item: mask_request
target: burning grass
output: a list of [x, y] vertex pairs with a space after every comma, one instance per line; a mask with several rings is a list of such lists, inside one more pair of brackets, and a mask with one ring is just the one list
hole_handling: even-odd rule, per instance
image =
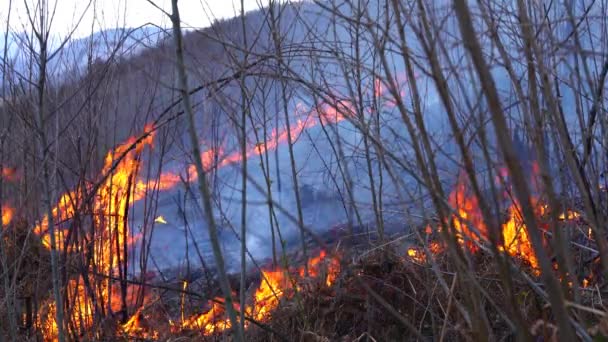
[[[420, 227], [420, 234], [426, 238], [426, 249], [410, 240], [398, 237], [382, 248], [355, 244], [339, 250], [320, 250], [308, 260], [285, 267], [264, 267], [258, 274], [249, 276], [245, 303], [235, 305], [237, 309], [244, 308], [246, 317], [246, 336], [248, 341], [290, 340], [317, 341], [352, 341], [367, 337], [377, 340], [399, 340], [420, 337], [449, 340], [477, 340], [463, 306], [470, 286], [461, 280], [451, 257], [435, 228]], [[129, 319], [121, 324], [119, 316], [110, 314], [92, 331], [86, 333], [86, 327], [92, 325], [81, 310], [79, 318], [84, 335], [95, 339], [128, 340], [165, 340], [182, 338], [188, 340], [216, 340], [229, 333], [232, 323], [226, 317], [222, 297], [214, 297], [214, 284], [206, 284], [201, 279], [191, 282], [165, 283], [149, 282], [150, 293], [142, 306], [129, 306]], [[481, 244], [473, 250], [464, 242], [462, 247], [472, 261], [474, 276], [481, 286], [483, 309], [495, 338], [513, 338], [504, 308], [509, 307], [493, 258]], [[537, 268], [519, 253], [512, 254], [505, 248], [502, 252], [510, 254], [522, 272], [513, 274], [513, 289], [530, 330], [536, 336], [549, 341], [556, 331], [552, 323], [552, 311], [538, 291]], [[580, 283], [567, 285], [580, 291], [579, 308], [573, 308], [579, 321], [584, 322], [590, 333], [602, 336], [605, 323], [601, 318], [605, 311], [596, 305], [601, 302], [601, 291], [597, 285], [600, 279], [591, 251], [572, 249], [580, 271]], [[572, 229], [574, 241], [592, 246], [587, 236], [584, 222], [573, 208], [563, 215], [564, 223]], [[44, 340], [53, 340], [53, 321], [43, 320], [36, 325]], [[50, 318], [53, 308], [51, 304], [39, 314]], [[443, 280], [431, 269], [434, 264]], [[544, 214], [538, 218], [541, 223], [547, 219]], [[510, 220], [508, 210], [505, 214], [505, 223]], [[207, 300], [193, 294], [206, 294]], [[80, 286], [71, 284], [70, 288], [78, 290]], [[87, 298], [84, 293], [73, 298]], [[115, 313], [120, 312], [120, 307], [114, 307]]]

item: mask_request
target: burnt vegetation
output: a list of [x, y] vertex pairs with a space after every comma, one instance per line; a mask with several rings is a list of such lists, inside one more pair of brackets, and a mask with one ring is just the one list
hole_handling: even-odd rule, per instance
[[[3, 14], [0, 110], [0, 341], [397, 341], [549, 341], [602, 340], [608, 338], [608, 310], [603, 302], [608, 293], [608, 120], [605, 89], [608, 72], [608, 0], [553, 1], [474, 1], [385, 0], [270, 1], [247, 13], [241, 0], [232, 19], [213, 19], [210, 25], [182, 21], [184, 7], [175, 0], [165, 6], [152, 0], [142, 3], [166, 17], [166, 27], [104, 28], [92, 23], [88, 37], [76, 39], [56, 28], [54, 1], [25, 0], [27, 10], [21, 14], [10, 0]], [[91, 1], [74, 17], [100, 15]], [[80, 21], [70, 30], [83, 32]]]

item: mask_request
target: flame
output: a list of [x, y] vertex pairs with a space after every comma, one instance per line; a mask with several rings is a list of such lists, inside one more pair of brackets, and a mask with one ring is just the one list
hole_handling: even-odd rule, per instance
[[[273, 312], [278, 306], [282, 298], [299, 288], [289, 270], [277, 268], [269, 270], [262, 270], [261, 275], [262, 280], [253, 297], [253, 303], [244, 307], [245, 315], [256, 321], [263, 322], [268, 320]], [[182, 329], [201, 330], [204, 335], [212, 335], [229, 329], [233, 324], [225, 316], [223, 298], [218, 297], [209, 302], [210, 309], [206, 312], [183, 321], [181, 327]], [[335, 257], [327, 258], [327, 253], [322, 249], [318, 255], [308, 260], [307, 265], [310, 277], [320, 279], [323, 285], [329, 287], [335, 282], [340, 271], [339, 259]], [[305, 276], [303, 265], [294, 273], [301, 277]], [[245, 326], [249, 327], [249, 322], [245, 321]], [[235, 309], [240, 310], [236, 305]]]
[[[320, 123], [327, 124], [335, 124], [347, 119], [343, 113], [353, 113], [352, 106], [349, 101], [344, 101], [333, 106], [327, 105], [321, 105], [316, 107], [319, 109], [306, 109], [302, 103], [298, 104], [296, 113], [297, 119], [291, 126], [289, 130], [285, 129], [274, 128], [269, 135], [266, 141], [258, 142], [254, 144], [249, 144], [245, 152], [246, 159], [264, 154], [277, 148], [288, 141], [289, 135], [295, 142], [305, 129], [316, 126]], [[147, 182], [137, 181], [136, 190], [137, 195], [134, 200], [136, 201], [144, 197], [146, 189], [169, 190], [184, 180], [192, 182], [198, 178], [195, 165], [190, 165], [186, 170], [184, 177], [182, 177], [177, 173], [170, 171], [166, 171], [161, 174], [157, 180], [151, 180]], [[215, 168], [219, 168], [238, 163], [243, 162], [243, 156], [241, 151], [235, 151], [228, 154], [223, 146], [215, 148], [210, 148], [203, 151], [201, 155], [204, 170], [207, 172]]]
[[[452, 217], [454, 227], [457, 232], [460, 243], [467, 243], [472, 250], [476, 250], [476, 244], [471, 242], [480, 242], [480, 238], [487, 236], [487, 230], [480, 211], [477, 198], [473, 196], [468, 195], [467, 186], [467, 180], [462, 173], [455, 188], [450, 194], [448, 200], [449, 204], [456, 210], [457, 214]], [[469, 224], [476, 228], [478, 233], [469, 228]]]
[[[185, 178], [172, 171], [162, 172], [158, 178], [147, 181], [133, 179], [139, 169], [140, 161], [138, 157], [144, 146], [152, 145], [154, 138], [154, 128], [151, 124], [144, 127], [145, 138], [139, 140], [135, 137], [130, 137], [122, 144], [106, 155], [102, 175], [112, 174], [97, 191], [99, 197], [95, 202], [95, 212], [107, 214], [106, 217], [116, 217], [120, 220], [120, 214], [126, 206], [145, 198], [149, 189], [166, 190], [173, 188], [183, 180], [196, 181], [197, 175], [195, 166], [191, 165], [187, 168]], [[296, 114], [297, 120], [291, 126], [289, 130], [285, 129], [274, 128], [266, 141], [248, 145], [244, 157], [249, 158], [263, 154], [276, 149], [280, 145], [286, 143], [290, 135], [293, 141], [297, 140], [304, 130], [321, 124], [336, 124], [346, 119], [355, 110], [351, 102], [345, 100], [330, 104], [322, 104], [309, 109], [301, 103], [296, 104]], [[207, 149], [201, 153], [204, 169], [208, 171], [214, 168], [219, 168], [229, 165], [242, 162], [243, 156], [240, 150], [226, 154], [224, 146]], [[72, 191], [62, 195], [52, 212], [56, 222], [65, 222], [73, 217], [78, 205], [84, 198], [83, 191]], [[50, 240], [48, 233], [48, 218], [44, 217], [35, 228], [36, 233], [43, 236], [44, 244], [49, 248]], [[60, 245], [64, 240], [67, 231], [56, 230], [57, 240]], [[111, 172], [116, 158], [126, 154], [124, 159], [117, 165], [115, 170]], [[386, 92], [377, 79], [374, 84], [376, 91]], [[130, 193], [127, 200], [125, 193]], [[110, 220], [110, 224], [118, 220]]]
[[[329, 287], [334, 283], [338, 275], [340, 270], [340, 266], [338, 258], [330, 258], [327, 265], [324, 265], [323, 261], [324, 261], [327, 255], [325, 251], [321, 250], [318, 256], [314, 257], [309, 260], [307, 264], [308, 274], [311, 277], [315, 277], [325, 276], [325, 285]], [[299, 272], [300, 276], [303, 277], [305, 276], [305, 269], [301, 268]], [[323, 268], [327, 266], [326, 270]]]
[[1, 221], [3, 226], [6, 226], [10, 224], [14, 215], [14, 208], [10, 207], [6, 205], [2, 205], [2, 214]]
[[167, 222], [162, 215], [159, 215], [154, 221], [155, 223], [166, 224], [167, 224]]

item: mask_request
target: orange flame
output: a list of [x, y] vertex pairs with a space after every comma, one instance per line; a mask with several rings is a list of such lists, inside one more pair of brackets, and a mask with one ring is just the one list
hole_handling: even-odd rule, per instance
[[[145, 126], [146, 137], [139, 140], [133, 136], [106, 155], [104, 166], [101, 174], [107, 176], [97, 188], [93, 198], [93, 221], [95, 231], [92, 250], [94, 263], [97, 267], [96, 273], [108, 274], [113, 271], [125, 257], [122, 247], [131, 242], [128, 232], [127, 221], [125, 215], [130, 205], [146, 196], [148, 189], [167, 190], [181, 182], [181, 177], [171, 172], [162, 173], [158, 179], [146, 182], [136, 179], [140, 166], [140, 155], [144, 147], [152, 144], [154, 137], [152, 127]], [[93, 190], [92, 185], [84, 188], [68, 192], [62, 195], [52, 211], [55, 224], [55, 236], [58, 249], [72, 251], [71, 246], [67, 246], [68, 228], [62, 228], [63, 223], [71, 220], [89, 191]], [[240, 152], [225, 154], [222, 148], [205, 150], [202, 154], [204, 167], [208, 170], [214, 167], [221, 167], [241, 161], [242, 156]], [[279, 131], [273, 130], [271, 136], [265, 144], [253, 145], [247, 149], [246, 156], [250, 157], [275, 149], [288, 138], [288, 130]], [[294, 140], [305, 129], [316, 125], [319, 121], [312, 117], [308, 120], [297, 120], [289, 132]], [[48, 233], [48, 218], [46, 215], [34, 228], [34, 232], [42, 238], [43, 245], [50, 249], [50, 237]], [[93, 314], [90, 303], [83, 299], [89, 307], [74, 312], [72, 319], [82, 321], [84, 326], [91, 326]], [[109, 280], [102, 288], [99, 303], [110, 301], [111, 306], [120, 304], [111, 293], [112, 288]], [[67, 293], [76, 293], [76, 297], [88, 298], [82, 290], [82, 286], [68, 282]], [[190, 166], [186, 180], [192, 181], [196, 179], [195, 166]], [[251, 312], [267, 312], [274, 301], [266, 301], [270, 303], [260, 310], [251, 310]], [[337, 122], [345, 118], [333, 116], [331, 122]], [[163, 223], [164, 218], [159, 217], [154, 221]], [[326, 282], [331, 283], [335, 279], [328, 276]], [[211, 330], [220, 331], [222, 327], [218, 326]], [[53, 336], [52, 329], [47, 331], [49, 336]], [[223, 323], [225, 329], [229, 327], [229, 323]], [[261, 285], [260, 290], [265, 289], [267, 285]], [[78, 299], [71, 297], [72, 301]]]
[[517, 256], [524, 260], [526, 260], [537, 275], [539, 274], [539, 265], [533, 248], [528, 235], [527, 228], [520, 213], [519, 207], [515, 202], [509, 209], [508, 219], [502, 226], [502, 230], [504, 249], [512, 256]]
[[229, 319], [222, 319], [224, 312], [224, 308], [221, 299], [217, 298], [212, 304], [211, 309], [207, 312], [198, 316], [195, 316], [187, 320], [182, 323], [182, 328], [191, 330], [202, 329], [204, 335], [210, 335], [230, 328], [231, 324]]

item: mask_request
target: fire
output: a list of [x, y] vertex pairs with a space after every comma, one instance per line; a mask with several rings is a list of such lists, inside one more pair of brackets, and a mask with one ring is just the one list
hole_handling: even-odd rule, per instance
[[[473, 253], [478, 250], [477, 244], [486, 241], [488, 237], [488, 228], [483, 219], [477, 198], [469, 192], [467, 179], [462, 174], [447, 201], [456, 212], [451, 218], [459, 242], [468, 247]], [[501, 223], [502, 243], [499, 249], [518, 259], [523, 260], [530, 266], [535, 275], [540, 275], [539, 263], [530, 240], [527, 228], [520, 209], [520, 205], [515, 199], [511, 199], [506, 211], [506, 216]], [[531, 202], [537, 218], [543, 217], [549, 209], [547, 205], [543, 203], [536, 197], [532, 197]], [[426, 262], [426, 256], [419, 248], [410, 248], [407, 252], [408, 256], [413, 260], [420, 263]], [[568, 209], [557, 216], [561, 220], [574, 220], [580, 218], [580, 213]], [[508, 176], [506, 168], [500, 168], [496, 181], [504, 184]], [[538, 164], [532, 163], [532, 175], [538, 173]], [[534, 180], [533, 175], [532, 188], [537, 191], [539, 187]], [[425, 230], [427, 235], [433, 232], [429, 224]], [[432, 254], [438, 253], [432, 250]]]
[[[473, 196], [468, 196], [467, 183], [463, 173], [455, 188], [450, 194], [448, 200], [449, 204], [456, 210], [457, 214], [452, 217], [454, 227], [458, 234], [458, 238], [461, 243], [467, 243], [471, 249], [476, 250], [476, 245], [470, 241], [480, 242], [480, 238], [487, 236], [487, 229], [481, 215], [477, 198]], [[468, 221], [478, 232], [471, 231]]]
[[[309, 276], [316, 277], [325, 276], [325, 285], [329, 287], [334, 283], [338, 275], [340, 270], [340, 266], [338, 258], [330, 258], [327, 265], [324, 265], [323, 261], [324, 261], [327, 255], [325, 251], [321, 250], [318, 256], [314, 257], [308, 261], [307, 266]], [[300, 276], [303, 277], [305, 276], [305, 269], [301, 268], [299, 272]], [[327, 266], [327, 271], [323, 268]]]
[[[245, 315], [256, 321], [264, 322], [268, 320], [273, 312], [278, 306], [281, 299], [299, 288], [292, 273], [304, 277], [304, 267], [300, 267], [296, 272], [283, 269], [262, 270], [261, 275], [262, 280], [253, 297], [253, 303], [244, 307]], [[195, 329], [201, 330], [204, 335], [211, 335], [230, 329], [233, 323], [225, 317], [223, 299], [219, 297], [209, 303], [211, 308], [207, 312], [192, 317], [182, 322], [181, 328], [191, 330]], [[323, 285], [329, 287], [335, 282], [340, 271], [339, 259], [335, 257], [327, 258], [327, 254], [323, 249], [319, 255], [310, 259], [307, 263], [310, 277], [320, 279]], [[245, 326], [249, 327], [249, 322], [245, 321]]]
[[[96, 230], [100, 233], [99, 237], [106, 235], [108, 241], [100, 243], [108, 245], [111, 240], [109, 236], [110, 230], [114, 227], [118, 232], [116, 236], [122, 246], [126, 230], [126, 223], [124, 219], [124, 213], [129, 205], [145, 197], [145, 191], [140, 190], [141, 182], [135, 182], [135, 178], [139, 170], [140, 162], [139, 157], [144, 147], [152, 144], [154, 136], [151, 126], [147, 126], [144, 130], [146, 137], [138, 141], [137, 137], [131, 137], [106, 155], [101, 174], [107, 176], [99, 186], [94, 196], [93, 214]], [[57, 204], [52, 210], [54, 220], [57, 226], [73, 218], [76, 211], [88, 192], [83, 189], [64, 193], [60, 198]], [[42, 236], [44, 245], [50, 248], [50, 237], [48, 233], [48, 218], [46, 215], [34, 228], [34, 232]], [[61, 250], [68, 230], [56, 229], [57, 247]], [[118, 164], [114, 165], [118, 158], [124, 156]], [[92, 190], [92, 185], [88, 185], [91, 189], [85, 190]]]
[[2, 207], [2, 214], [1, 221], [3, 226], [10, 224], [14, 215], [14, 208], [4, 205]]
[[[110, 227], [114, 223], [120, 223], [119, 231], [124, 231], [121, 214], [127, 206], [146, 197], [148, 189], [165, 190], [173, 188], [183, 180], [196, 181], [197, 173], [194, 165], [190, 165], [186, 171], [186, 177], [182, 178], [179, 174], [169, 171], [161, 173], [158, 178], [147, 181], [135, 179], [139, 170], [140, 162], [138, 157], [145, 146], [152, 145], [154, 138], [154, 128], [149, 124], [144, 128], [145, 138], [139, 140], [135, 137], [130, 137], [122, 144], [106, 155], [101, 175], [110, 175], [98, 189], [95, 201], [95, 214], [110, 219], [106, 222]], [[291, 125], [290, 130], [274, 128], [265, 142], [261, 142], [248, 146], [245, 152], [245, 157], [249, 158], [263, 154], [276, 149], [280, 145], [286, 143], [290, 135], [295, 140], [304, 130], [320, 124], [336, 124], [346, 119], [348, 114], [353, 112], [353, 104], [348, 101], [340, 101], [332, 105], [324, 104], [311, 108], [307, 108], [301, 103], [297, 103], [295, 115], [298, 119]], [[243, 158], [241, 151], [226, 153], [224, 147], [206, 149], [201, 154], [203, 166], [206, 171], [241, 162]], [[63, 194], [52, 211], [56, 224], [70, 220], [84, 197], [85, 191], [79, 190]], [[44, 245], [50, 248], [50, 238], [48, 234], [48, 218], [44, 217], [34, 230], [37, 234], [43, 236]], [[56, 229], [56, 237], [60, 248], [65, 238], [67, 231]], [[113, 169], [116, 158], [124, 154], [125, 158]], [[381, 86], [377, 90], [385, 92]]]
[[[284, 129], [274, 128], [270, 134], [266, 141], [250, 144], [245, 151], [245, 157], [248, 159], [255, 156], [258, 156], [277, 149], [280, 145], [285, 144], [290, 135], [294, 141], [305, 130], [321, 123], [326, 124], [335, 124], [347, 119], [343, 113], [352, 113], [352, 105], [348, 102], [340, 103], [335, 106], [324, 105], [319, 107], [320, 110], [312, 109], [306, 109], [303, 104], [298, 104], [297, 119], [291, 126], [290, 130]], [[197, 173], [194, 165], [190, 165], [186, 170], [186, 174], [183, 178], [174, 172], [170, 171], [163, 172], [157, 180], [152, 180], [148, 182], [138, 181], [135, 187], [136, 191], [135, 201], [144, 198], [146, 189], [169, 190], [184, 180], [192, 182], [197, 179]], [[221, 146], [220, 147], [207, 149], [201, 153], [201, 157], [205, 171], [209, 171], [215, 168], [221, 168], [230, 165], [242, 162], [243, 156], [241, 151], [235, 151], [231, 153], [227, 153], [225, 148]]]

